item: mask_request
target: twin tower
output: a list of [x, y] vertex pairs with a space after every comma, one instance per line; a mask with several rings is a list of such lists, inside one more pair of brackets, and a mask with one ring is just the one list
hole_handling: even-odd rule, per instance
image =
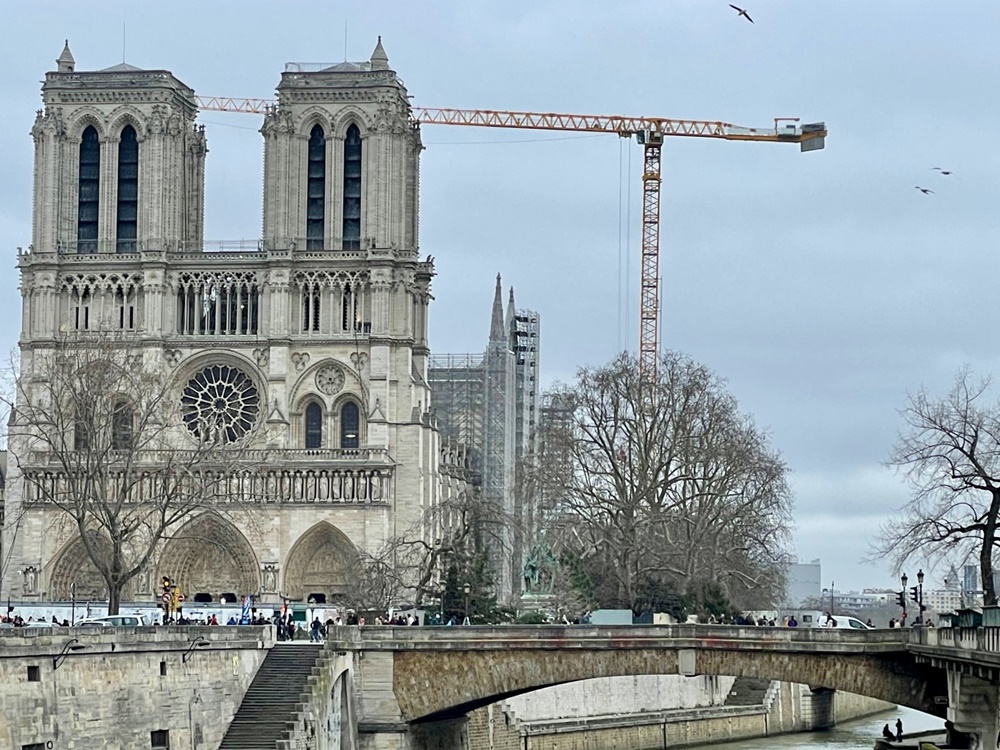
[[[197, 125], [198, 101], [193, 91], [166, 70], [144, 70], [124, 63], [94, 72], [79, 72], [67, 44], [57, 62], [57, 70], [47, 74], [42, 90], [45, 109], [39, 111], [32, 133], [36, 146], [33, 247], [39, 252], [132, 253], [137, 250], [201, 252], [204, 226], [204, 172], [207, 147], [204, 128]], [[372, 248], [417, 252], [420, 129], [411, 121], [406, 89], [389, 64], [380, 40], [368, 63], [287, 64], [277, 91], [277, 105], [267, 111], [261, 131], [265, 141], [263, 247], [276, 250], [352, 251]]]

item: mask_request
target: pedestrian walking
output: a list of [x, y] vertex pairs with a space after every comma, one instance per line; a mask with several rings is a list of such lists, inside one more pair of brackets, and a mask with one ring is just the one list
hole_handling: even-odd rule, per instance
[[902, 742], [903, 738], [903, 724], [901, 718], [897, 718], [896, 723], [896, 742]]
[[322, 642], [322, 624], [317, 616], [310, 625], [310, 642]]

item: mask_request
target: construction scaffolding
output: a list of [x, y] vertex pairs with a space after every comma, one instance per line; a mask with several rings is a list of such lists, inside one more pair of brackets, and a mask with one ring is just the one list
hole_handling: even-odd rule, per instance
[[488, 508], [493, 521], [493, 535], [500, 544], [491, 546], [496, 552], [494, 562], [499, 579], [498, 593], [511, 594], [519, 577], [520, 555], [515, 553], [512, 521], [517, 513], [514, 504], [515, 440], [515, 379], [514, 354], [505, 342], [492, 342], [485, 354], [456, 354], [432, 355], [429, 360], [428, 379], [432, 391], [433, 407], [440, 433], [466, 446], [472, 475], [479, 480], [484, 508]]
[[481, 478], [482, 466], [482, 455], [485, 412], [485, 354], [443, 354], [430, 356], [428, 364], [428, 379], [432, 392], [432, 405], [440, 434], [467, 447], [470, 469]]

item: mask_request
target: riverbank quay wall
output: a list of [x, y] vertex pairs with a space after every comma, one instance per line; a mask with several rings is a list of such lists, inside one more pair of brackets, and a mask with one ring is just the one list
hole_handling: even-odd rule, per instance
[[[671, 676], [634, 678], [604, 678], [545, 689], [472, 711], [468, 716], [468, 750], [596, 750], [613, 747], [617, 750], [651, 750], [655, 748], [684, 747], [816, 730], [894, 708], [894, 704], [860, 695], [773, 681], [760, 705], [740, 706], [683, 704], [677, 699], [711, 701], [713, 682], [731, 685], [734, 678], [687, 678]], [[573, 696], [578, 696], [578, 705], [588, 707], [592, 714], [552, 715], [576, 712]], [[591, 699], [606, 697], [604, 710], [597, 710]], [[665, 702], [653, 709], [650, 696], [657, 695]]]
[[144, 628], [46, 627], [0, 629], [0, 748], [38, 747], [75, 749], [112, 747], [127, 750], [147, 750], [162, 739], [171, 748], [217, 748], [248, 687], [274, 641], [271, 627], [187, 627]]

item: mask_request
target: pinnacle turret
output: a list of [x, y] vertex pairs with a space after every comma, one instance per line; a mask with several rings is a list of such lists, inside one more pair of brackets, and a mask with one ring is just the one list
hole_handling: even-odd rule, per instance
[[512, 285], [509, 291], [509, 295], [505, 320], [505, 327], [508, 332], [512, 330], [513, 323], [515, 316], [515, 306], [514, 289]]
[[389, 70], [388, 57], [382, 45], [381, 36], [379, 36], [377, 44], [370, 58], [371, 70]]
[[75, 60], [70, 50], [67, 39], [65, 42], [63, 51], [57, 59], [57, 72], [66, 73], [74, 72], [75, 68]]

